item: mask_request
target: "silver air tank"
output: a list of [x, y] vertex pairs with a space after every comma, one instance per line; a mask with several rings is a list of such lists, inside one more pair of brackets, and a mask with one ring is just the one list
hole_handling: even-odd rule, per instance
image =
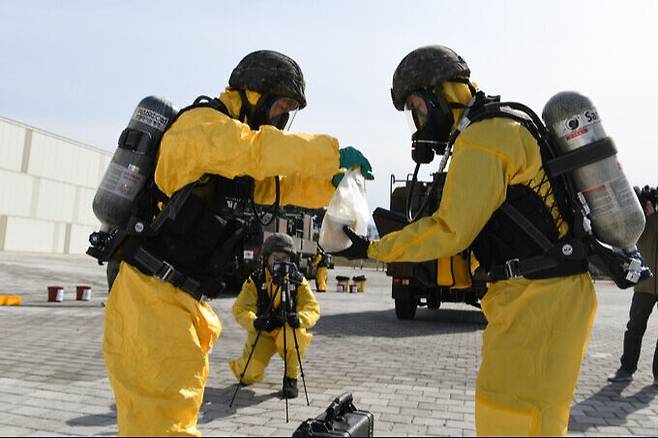
[[[619, 163], [616, 154], [571, 171], [575, 188], [584, 195], [591, 212], [592, 227], [597, 238], [603, 242], [615, 247], [629, 251], [633, 249], [645, 226], [645, 217], [641, 206]], [[596, 109], [588, 98], [575, 92], [560, 92], [551, 98], [546, 104], [542, 113], [543, 120], [559, 146], [563, 154], [605, 139], [612, 141], [607, 137]]]
[[144, 186], [148, 178], [152, 174], [160, 141], [166, 129], [173, 120], [178, 112], [169, 101], [159, 97], [150, 96], [141, 100], [134, 112], [127, 127], [120, 136], [118, 147], [111, 160], [93, 200], [93, 211], [95, 215], [101, 222], [100, 232], [107, 232], [114, 228], [121, 227], [130, 217], [133, 201]]

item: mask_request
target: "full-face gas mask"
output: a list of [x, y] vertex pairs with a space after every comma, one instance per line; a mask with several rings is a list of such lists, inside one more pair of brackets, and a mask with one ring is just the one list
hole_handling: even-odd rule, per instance
[[252, 105], [248, 100], [245, 93], [241, 90], [240, 94], [242, 99], [242, 109], [240, 119], [244, 120], [246, 115], [247, 122], [253, 130], [257, 130], [263, 125], [270, 125], [282, 130], [289, 130], [301, 105], [295, 100], [290, 98], [273, 95], [262, 95], [256, 105]]
[[462, 104], [447, 103], [443, 97], [426, 90], [420, 90], [411, 94], [407, 97], [404, 109], [412, 133], [412, 158], [416, 163], [423, 164], [431, 163], [435, 154], [443, 155], [454, 123], [453, 108], [464, 108]]

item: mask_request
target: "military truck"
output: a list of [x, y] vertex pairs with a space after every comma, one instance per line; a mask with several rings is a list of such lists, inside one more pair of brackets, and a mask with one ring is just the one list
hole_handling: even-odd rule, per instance
[[[451, 270], [455, 262], [467, 264], [468, 275], [471, 270], [471, 259], [465, 254], [449, 258], [418, 263], [396, 262], [387, 264], [386, 274], [392, 278], [392, 297], [395, 302], [395, 310], [397, 318], [403, 320], [414, 319], [418, 306], [425, 306], [431, 309], [438, 309], [442, 302], [457, 302], [466, 303], [479, 308], [479, 301], [486, 292], [486, 275], [477, 270], [471, 277], [469, 286], [463, 287], [456, 282], [445, 281], [446, 269]], [[410, 216], [425, 217], [432, 215], [439, 205], [446, 172], [432, 174], [432, 181], [415, 181], [411, 175], [407, 175], [406, 179], [398, 179], [391, 174], [390, 187], [390, 210], [379, 208], [372, 214], [379, 234], [383, 236], [399, 229], [410, 223]]]

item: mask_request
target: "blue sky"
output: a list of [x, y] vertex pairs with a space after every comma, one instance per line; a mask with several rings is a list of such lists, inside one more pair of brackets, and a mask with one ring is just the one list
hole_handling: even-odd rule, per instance
[[473, 80], [486, 92], [526, 103], [540, 113], [545, 102], [559, 90], [576, 90], [590, 97], [598, 108], [606, 130], [617, 142], [621, 161], [632, 183], [658, 185], [658, 145], [656, 127], [658, 92], [658, 58], [656, 54], [658, 2], [565, 1], [541, 2], [515, 1], [448, 1], [378, 2], [256, 1], [229, 2], [211, 1], [51, 1], [3, 0], [0, 4], [0, 115], [112, 151], [138, 100], [149, 94], [164, 95], [182, 107], [201, 94], [216, 95], [226, 84], [232, 68], [247, 53], [264, 47], [284, 52], [298, 61], [306, 77], [309, 106], [298, 115], [292, 130], [332, 134], [344, 145], [356, 145], [371, 159], [377, 179], [368, 186], [370, 207], [388, 206], [389, 174], [402, 176], [413, 169], [410, 153], [410, 133], [403, 115], [392, 107], [389, 90], [393, 71], [403, 56], [420, 45], [445, 44], [460, 53], [470, 65]]

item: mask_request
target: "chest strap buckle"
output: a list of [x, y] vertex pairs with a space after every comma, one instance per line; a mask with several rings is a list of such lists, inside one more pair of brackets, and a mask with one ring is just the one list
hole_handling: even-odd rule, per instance
[[170, 264], [167, 262], [163, 260], [162, 263], [161, 267], [153, 274], [154, 277], [161, 281], [168, 281], [169, 278], [174, 271], [174, 267]]
[[513, 279], [522, 277], [519, 270], [520, 269], [519, 260], [518, 258], [514, 258], [506, 261], [505, 264], [505, 272], [508, 279]]

